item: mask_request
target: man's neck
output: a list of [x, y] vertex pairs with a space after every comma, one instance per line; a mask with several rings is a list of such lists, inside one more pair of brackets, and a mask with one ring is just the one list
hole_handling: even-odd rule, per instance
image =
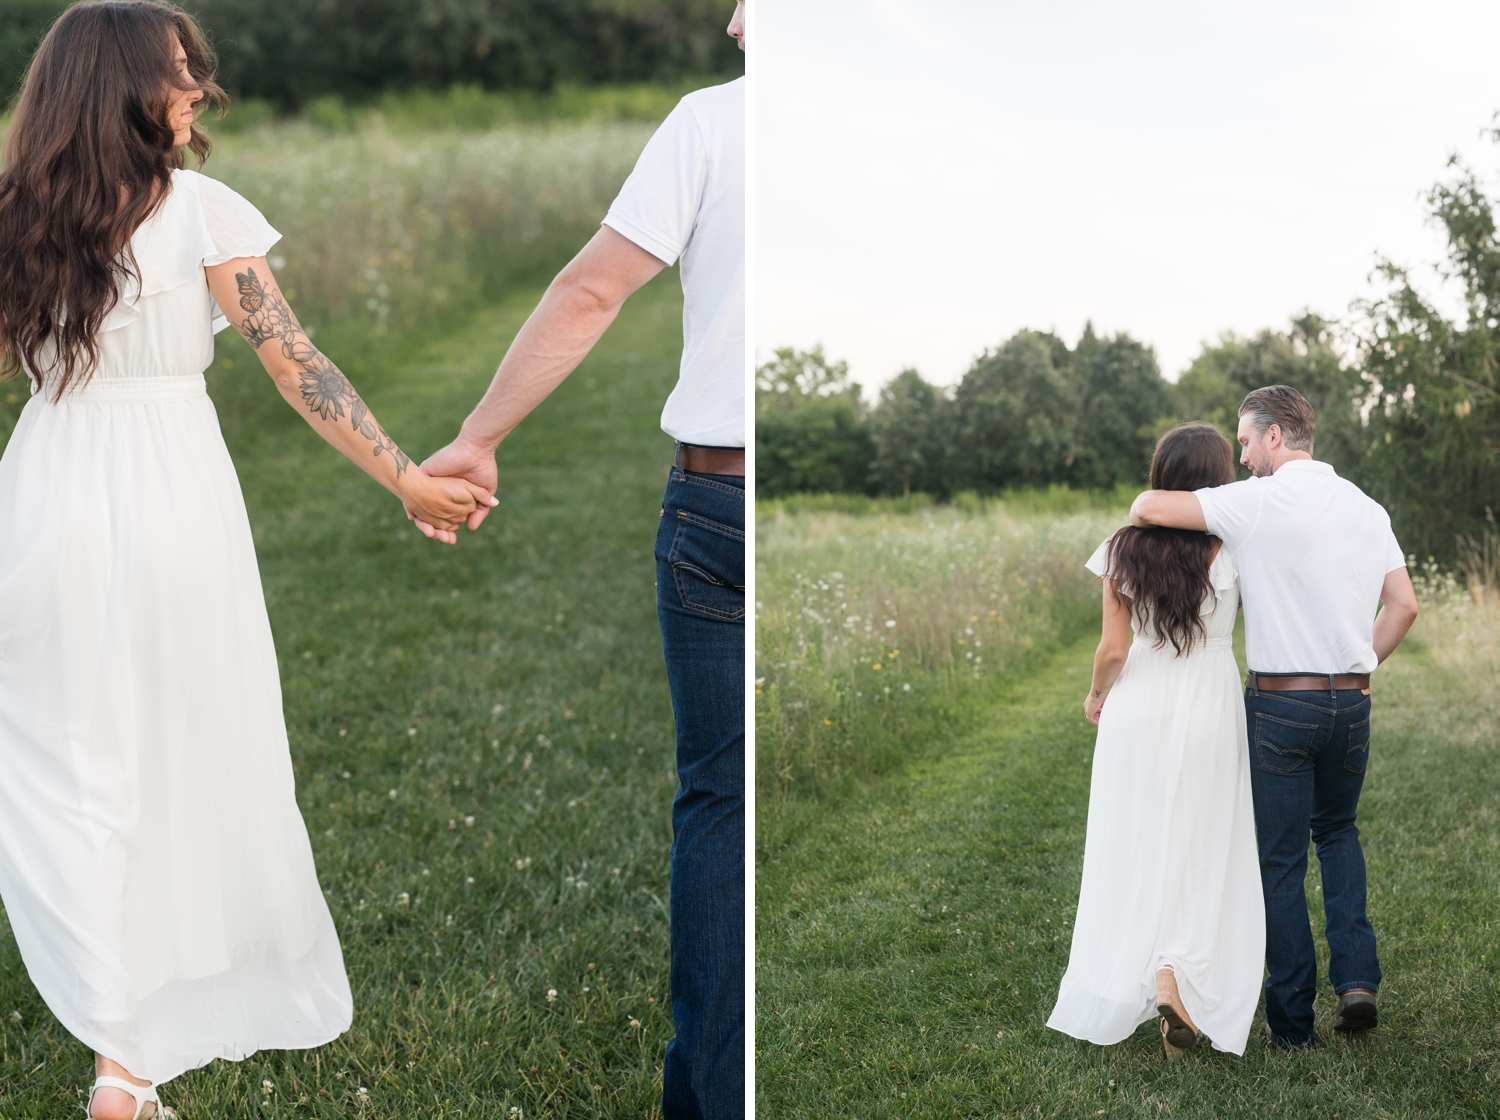
[[1289, 462], [1311, 460], [1312, 456], [1309, 452], [1298, 450], [1282, 450], [1273, 458], [1272, 472], [1273, 474]]

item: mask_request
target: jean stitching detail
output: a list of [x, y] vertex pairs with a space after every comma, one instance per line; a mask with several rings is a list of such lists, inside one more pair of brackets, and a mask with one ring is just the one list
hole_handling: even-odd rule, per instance
[[678, 510], [677, 515], [679, 522], [687, 522], [731, 538], [742, 543], [745, 539], [744, 532], [726, 524], [691, 513], [685, 510]]
[[1329, 716], [1336, 716], [1339, 710], [1335, 707], [1313, 704], [1302, 700], [1290, 699], [1291, 694], [1261, 691], [1250, 695], [1255, 697], [1258, 704], [1273, 703], [1291, 705]]
[[[706, 615], [730, 621], [742, 620], [746, 612], [744, 606], [733, 612], [725, 611], [697, 601], [689, 597], [683, 578], [684, 569], [698, 570], [689, 565], [685, 564], [672, 564], [674, 579], [677, 584], [680, 600], [684, 608]], [[730, 586], [719, 582], [719, 586]]]
[[673, 470], [672, 481], [685, 485], [693, 485], [715, 490], [738, 497], [743, 501], [745, 490], [729, 484], [713, 481], [710, 477]]

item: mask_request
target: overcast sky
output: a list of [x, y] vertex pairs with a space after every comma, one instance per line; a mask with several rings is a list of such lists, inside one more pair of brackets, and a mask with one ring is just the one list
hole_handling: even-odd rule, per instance
[[1057, 330], [1071, 345], [1089, 318], [1101, 332], [1125, 331], [1155, 347], [1165, 373], [1175, 379], [1208, 338], [1282, 326], [1301, 308], [1346, 317], [1351, 300], [1371, 293], [1368, 277], [1379, 253], [1411, 266], [1438, 260], [1442, 247], [1421, 199], [1457, 151], [1485, 169], [1500, 166], [1495, 146], [1479, 135], [1500, 105], [1500, 4], [1452, 0], [1115, 0], [757, 0], [756, 349], [761, 360], [776, 346], [822, 343], [872, 389], [909, 364], [937, 383], [956, 383], [975, 355], [1024, 327]]

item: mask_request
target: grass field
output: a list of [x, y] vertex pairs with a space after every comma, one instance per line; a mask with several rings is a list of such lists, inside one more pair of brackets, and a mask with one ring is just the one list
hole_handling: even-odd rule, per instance
[[[659, 1115], [660, 1060], [670, 1034], [666, 911], [674, 732], [655, 618], [653, 543], [671, 443], [658, 429], [659, 408], [676, 377], [681, 335], [679, 279], [670, 271], [636, 294], [585, 365], [502, 447], [500, 503], [483, 528], [451, 549], [421, 538], [393, 499], [327, 446], [285, 405], [235, 332], [221, 334], [209, 383], [246, 496], [279, 655], [299, 796], [355, 992], [354, 1028], [319, 1051], [262, 1054], [238, 1064], [218, 1062], [169, 1084], [165, 1095], [186, 1120], [254, 1117], [525, 1118]], [[376, 346], [329, 349], [403, 448], [418, 460], [451, 438], [542, 289], [513, 283], [449, 321], [450, 334], [392, 329]], [[52, 1019], [29, 982], [8, 930], [0, 933], [0, 1117], [75, 1117], [92, 1076], [90, 1054]], [[8, 436], [19, 403], [16, 383], [0, 386], [0, 443]], [[360, 324], [332, 318], [325, 338], [354, 337]], [[266, 211], [284, 231], [309, 217]], [[591, 233], [599, 214], [567, 220]], [[567, 147], [549, 131], [537, 143]]]
[[[761, 1115], [782, 1117], [1010, 1117], [1399, 1118], [1500, 1115], [1500, 671], [1500, 609], [1478, 607], [1439, 587], [1412, 636], [1377, 678], [1374, 745], [1360, 815], [1371, 885], [1370, 907], [1385, 969], [1379, 1032], [1354, 1044], [1334, 1040], [1326, 979], [1318, 1001], [1320, 1046], [1307, 1053], [1266, 1052], [1254, 1039], [1241, 1060], [1202, 1049], [1169, 1066], [1152, 1023], [1118, 1046], [1100, 1049], [1044, 1027], [1065, 966], [1081, 868], [1094, 729], [1080, 715], [1096, 636], [1079, 635], [963, 693], [964, 705], [936, 709], [905, 726], [901, 761], [857, 771], [831, 786], [802, 785], [758, 807], [757, 1090]], [[773, 571], [835, 565], [832, 540], [811, 548], [805, 524], [763, 530], [756, 563]], [[917, 513], [884, 516], [915, 535]], [[1319, 916], [1315, 859], [1308, 896]]]

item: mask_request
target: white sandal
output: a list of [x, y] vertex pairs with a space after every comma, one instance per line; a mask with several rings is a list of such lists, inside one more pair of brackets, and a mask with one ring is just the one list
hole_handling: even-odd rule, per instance
[[84, 1107], [87, 1115], [92, 1117], [91, 1108], [93, 1098], [99, 1089], [107, 1087], [119, 1089], [129, 1093], [136, 1102], [136, 1107], [132, 1120], [142, 1120], [142, 1111], [147, 1104], [156, 1104], [156, 1111], [146, 1120], [174, 1120], [177, 1116], [176, 1112], [162, 1104], [154, 1085], [139, 1086], [120, 1078], [109, 1076], [98, 1076], [89, 1093], [88, 1101]]

